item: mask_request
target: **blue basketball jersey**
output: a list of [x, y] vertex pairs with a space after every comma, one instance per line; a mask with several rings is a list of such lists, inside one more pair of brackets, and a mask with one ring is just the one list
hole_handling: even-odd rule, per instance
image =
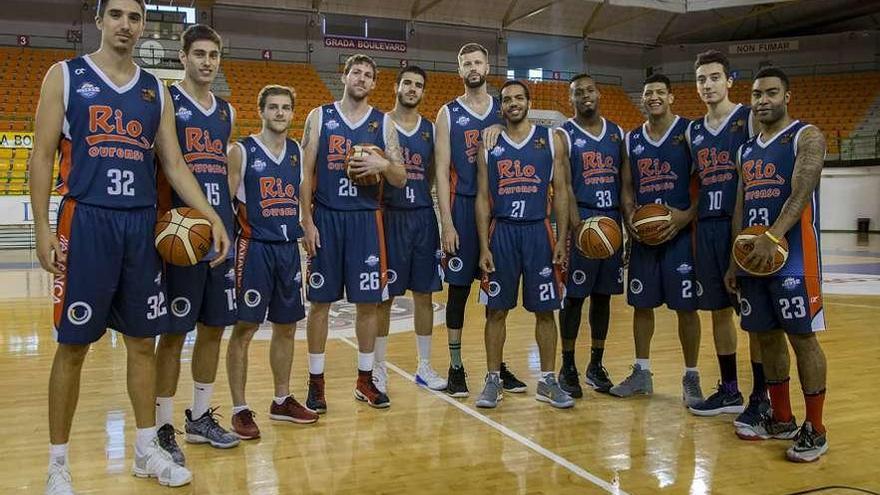
[[705, 118], [691, 122], [688, 128], [688, 135], [691, 151], [699, 176], [699, 218], [728, 217], [733, 215], [739, 178], [736, 166], [736, 153], [740, 146], [751, 137], [750, 107], [738, 104], [716, 130], [709, 127]]
[[320, 107], [319, 117], [319, 129], [314, 201], [324, 207], [336, 210], [379, 210], [382, 197], [382, 184], [371, 186], [356, 185], [347, 177], [345, 169], [345, 157], [352, 146], [360, 144], [373, 144], [385, 150], [384, 130], [386, 115], [381, 111], [371, 108], [359, 122], [351, 123], [341, 111], [338, 102]]
[[620, 186], [620, 169], [622, 162], [621, 149], [625, 134], [621, 127], [602, 118], [602, 130], [598, 136], [594, 136], [578, 125], [574, 119], [570, 119], [561, 125], [568, 142], [573, 192], [579, 207], [603, 210], [615, 210], [619, 208]]
[[86, 204], [121, 209], [156, 206], [156, 168], [153, 156], [153, 144], [160, 124], [164, 100], [164, 87], [156, 77], [138, 68], [130, 82], [121, 87], [115, 85], [87, 55], [63, 62], [65, 116], [60, 147], [60, 169], [56, 187], [59, 193]]
[[[796, 120], [766, 143], [759, 134], [742, 145], [739, 156], [744, 184], [744, 197], [742, 227], [757, 225], [771, 226], [777, 219], [792, 190], [792, 180], [797, 152], [797, 141], [802, 131], [809, 125]], [[795, 276], [818, 277], [820, 266], [820, 251], [819, 192], [818, 187], [811, 193], [811, 200], [805, 207], [799, 220], [785, 235], [789, 246], [789, 259], [776, 276]]]
[[238, 203], [237, 213], [242, 237], [268, 242], [280, 242], [295, 241], [302, 235], [299, 219], [299, 193], [302, 175], [301, 162], [302, 153], [299, 143], [288, 138], [281, 156], [275, 156], [260, 140], [258, 136], [253, 135], [238, 142], [242, 155], [241, 181], [236, 196]]
[[685, 137], [688, 121], [676, 115], [674, 120], [664, 136], [658, 141], [652, 140], [647, 131], [647, 123], [629, 132], [626, 137], [626, 148], [629, 157], [636, 202], [638, 206], [650, 203], [661, 203], [682, 210], [688, 209], [691, 203], [690, 190], [692, 167], [691, 157]]
[[405, 187], [397, 188], [390, 185], [384, 185], [384, 203], [388, 208], [403, 209], [409, 209], [433, 207], [433, 200], [431, 194], [431, 187], [430, 172], [432, 168], [434, 147], [434, 125], [428, 120], [420, 117], [418, 124], [410, 133], [405, 132], [402, 128], [395, 123], [397, 130], [407, 176]]
[[490, 105], [484, 114], [478, 115], [461, 102], [460, 97], [444, 105], [449, 130], [451, 159], [450, 168], [450, 193], [468, 196], [476, 196], [476, 159], [481, 136], [482, 130], [494, 124], [503, 124], [500, 101], [493, 97]]
[[[168, 88], [174, 106], [176, 127], [179, 144], [188, 167], [202, 187], [208, 201], [221, 218], [229, 236], [233, 236], [235, 224], [235, 217], [229, 188], [226, 152], [234, 120], [234, 111], [229, 103], [212, 95], [213, 105], [207, 109], [203, 107], [177, 83]], [[169, 185], [160, 167], [159, 172], [159, 211], [188, 206]]]
[[513, 142], [506, 132], [502, 133], [495, 147], [486, 153], [491, 215], [493, 219], [516, 222], [533, 222], [547, 220], [549, 213], [550, 189], [553, 175], [554, 147], [552, 130], [543, 126], [534, 126], [526, 139], [519, 143]]

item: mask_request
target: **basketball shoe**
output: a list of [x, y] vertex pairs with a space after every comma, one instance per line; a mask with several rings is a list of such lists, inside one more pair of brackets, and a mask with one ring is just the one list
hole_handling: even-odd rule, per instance
[[691, 407], [695, 406], [704, 400], [703, 394], [701, 389], [699, 372], [689, 371], [685, 373], [682, 379], [682, 400], [687, 407]]
[[770, 402], [766, 395], [751, 395], [748, 403], [744, 411], [735, 419], [734, 424], [735, 428], [749, 428], [757, 426], [762, 419], [762, 416], [770, 411]]
[[446, 392], [449, 396], [457, 398], [464, 398], [469, 396], [469, 393], [466, 380], [466, 373], [463, 366], [457, 368], [450, 366], [448, 372], [448, 376]]
[[384, 361], [375, 361], [372, 372], [372, 379], [374, 384], [379, 391], [387, 395], [387, 389], [388, 377], [387, 366]]
[[185, 420], [186, 442], [197, 444], [209, 443], [212, 447], [225, 449], [234, 447], [238, 445], [240, 441], [239, 437], [223, 428], [216, 419], [220, 414], [215, 414], [216, 408], [209, 408], [199, 419], [192, 419], [192, 411], [188, 409], [185, 412], [186, 422]]
[[828, 448], [826, 433], [817, 433], [810, 422], [806, 421], [801, 427], [794, 439], [794, 443], [787, 451], [786, 456], [789, 461], [796, 462], [814, 462], [827, 452]]
[[[538, 401], [547, 403], [556, 408], [569, 408], [574, 406], [575, 402], [573, 398], [561, 388], [555, 377], [551, 375], [544, 378], [538, 381], [537, 392], [535, 397]], [[577, 372], [575, 376], [577, 379]]]
[[45, 494], [48, 495], [74, 495], [72, 484], [72, 478], [69, 470], [67, 464], [60, 464], [52, 461], [49, 465]]
[[598, 365], [588, 365], [585, 377], [585, 382], [598, 392], [604, 393], [608, 393], [614, 385], [605, 367], [600, 364]]
[[386, 394], [377, 389], [373, 381], [371, 371], [363, 371], [359, 370], [354, 395], [357, 400], [365, 402], [372, 407], [381, 409], [388, 408], [391, 404], [390, 400]]
[[319, 375], [310, 374], [308, 386], [308, 393], [306, 403], [307, 408], [319, 414], [323, 414], [327, 412], [327, 407], [324, 392], [325, 385], [323, 373]]
[[583, 394], [581, 386], [579, 382], [579, 374], [577, 368], [573, 365], [567, 366], [563, 365], [559, 371], [559, 385], [562, 389], [565, 392], [574, 398], [581, 398]]
[[176, 435], [178, 432], [172, 425], [166, 423], [157, 429], [157, 436], [161, 447], [170, 454], [175, 463], [182, 467], [185, 466], [185, 457], [176, 440]]
[[506, 363], [502, 362], [500, 366], [500, 377], [504, 391], [515, 393], [524, 393], [528, 390], [526, 384], [521, 381], [507, 368]]
[[134, 476], [142, 478], [157, 478], [160, 485], [172, 487], [179, 487], [189, 484], [192, 480], [192, 475], [189, 470], [176, 464], [169, 453], [164, 450], [159, 444], [158, 438], [155, 438], [145, 452], [139, 454], [135, 448], [135, 457], [132, 471]]
[[638, 394], [649, 395], [653, 393], [653, 386], [652, 373], [648, 370], [642, 369], [638, 364], [634, 364], [631, 368], [632, 370], [631, 374], [620, 383], [609, 390], [610, 394], [617, 397], [629, 397]]
[[245, 409], [237, 413], [233, 414], [231, 422], [232, 423], [231, 430], [243, 440], [255, 439], [260, 437], [260, 431], [254, 420], [254, 412], [249, 409]]
[[443, 390], [447, 388], [447, 380], [443, 379], [432, 367], [429, 361], [425, 360], [420, 360], [417, 369], [415, 377], [415, 382], [432, 390], [439, 391]]
[[498, 401], [503, 400], [503, 388], [501, 380], [498, 374], [494, 373], [487, 373], [483, 390], [476, 401], [475, 406], [481, 408], [496, 408]]
[[698, 416], [716, 416], [722, 414], [738, 414], [744, 411], [744, 401], [741, 393], [737, 390], [732, 390], [726, 387], [720, 382], [717, 383], [717, 391], [704, 400], [688, 408], [691, 413]]
[[274, 400], [271, 402], [269, 418], [274, 420], [291, 422], [299, 424], [310, 424], [318, 421], [318, 414], [304, 407], [290, 395], [281, 404], [277, 404]]
[[798, 426], [794, 416], [787, 422], [778, 421], [773, 418], [771, 410], [767, 410], [761, 417], [757, 425], [741, 426], [736, 426], [736, 433], [739, 438], [745, 440], [756, 440], [779, 439], [787, 440], [795, 438], [798, 432]]

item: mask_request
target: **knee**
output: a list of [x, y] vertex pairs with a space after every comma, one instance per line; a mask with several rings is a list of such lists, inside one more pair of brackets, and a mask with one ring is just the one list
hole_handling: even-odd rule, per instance
[[535, 314], [536, 322], [541, 326], [547, 326], [555, 324], [553, 316], [553, 312], [549, 311], [544, 312], [536, 312]]
[[375, 316], [381, 304], [367, 303], [360, 303], [355, 305], [356, 307], [356, 312], [357, 316], [362, 318], [365, 317], [369, 318]]
[[733, 308], [724, 308], [719, 310], [713, 310], [711, 313], [713, 326], [717, 326], [728, 322], [732, 322], [733, 312]]
[[225, 327], [219, 327], [203, 325], [200, 324], [197, 329], [197, 341], [220, 342], [222, 339], [223, 334], [225, 330]]
[[486, 317], [488, 323], [495, 325], [499, 325], [504, 323], [506, 319], [507, 315], [507, 310], [495, 310], [487, 309]]
[[83, 363], [90, 347], [89, 344], [80, 345], [66, 344], [59, 344], [56, 351], [56, 359], [60, 360], [64, 365], [73, 366], [81, 366]]
[[125, 337], [125, 343], [129, 356], [136, 356], [140, 358], [148, 358], [152, 359], [154, 357], [156, 349], [155, 338], [151, 337], [145, 338]]
[[330, 304], [326, 303], [318, 303], [314, 302], [310, 304], [309, 311], [309, 318], [320, 318], [327, 319], [329, 312]]
[[678, 310], [676, 312], [678, 320], [682, 323], [690, 327], [695, 326], [699, 326], [699, 318], [696, 311], [686, 311]]
[[415, 305], [417, 305], [425, 307], [429, 307], [432, 303], [432, 293], [426, 293], [412, 292], [412, 297]]
[[296, 329], [295, 325], [281, 324], [273, 324], [273, 334], [278, 337], [288, 340], [292, 340], [294, 338], [295, 330]]
[[795, 334], [788, 335], [788, 339], [796, 353], [810, 352], [814, 352], [821, 349], [815, 334], [811, 333], [810, 334], [800, 335], [802, 334], [794, 335]]
[[611, 296], [607, 294], [599, 294], [595, 293], [590, 295], [590, 302], [591, 308], [596, 307], [610, 307]]
[[185, 335], [175, 334], [163, 334], [159, 339], [157, 350], [158, 353], [167, 353], [179, 355], [182, 349], [185, 338]]
[[243, 322], [239, 321], [236, 325], [233, 330], [232, 335], [230, 341], [239, 340], [244, 340], [249, 341], [254, 335], [259, 327], [259, 325], [255, 323], [249, 322]]

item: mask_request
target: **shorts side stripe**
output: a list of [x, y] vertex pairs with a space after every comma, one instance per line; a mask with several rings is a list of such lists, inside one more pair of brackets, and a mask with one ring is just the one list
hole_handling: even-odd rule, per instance
[[[71, 239], [72, 226], [77, 203], [73, 198], [65, 198], [63, 203], [61, 216], [58, 220], [56, 234], [60, 244], [62, 253], [69, 256], [69, 247]], [[55, 328], [57, 329], [62, 322], [66, 296], [67, 280], [69, 259], [65, 262], [60, 264], [62, 275], [56, 275], [53, 284], [53, 313]]]

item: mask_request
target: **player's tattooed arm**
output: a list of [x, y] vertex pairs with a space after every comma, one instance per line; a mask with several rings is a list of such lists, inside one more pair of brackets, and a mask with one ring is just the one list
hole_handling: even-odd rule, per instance
[[453, 254], [457, 252], [459, 245], [458, 234], [453, 224], [451, 210], [450, 174], [451, 158], [449, 129], [447, 115], [444, 105], [438, 112], [435, 126], [434, 161], [435, 181], [440, 215], [441, 231], [441, 248], [448, 253]]
[[35, 136], [33, 149], [29, 160], [30, 192], [36, 235], [36, 249], [39, 261], [44, 270], [59, 275], [63, 273], [60, 265], [66, 261], [66, 256], [58, 239], [51, 229], [49, 215], [49, 200], [52, 187], [52, 173], [55, 156], [59, 144], [64, 118], [64, 104], [63, 100], [64, 84], [62, 63], [58, 62], [51, 67], [43, 80], [34, 123]]
[[393, 123], [390, 117], [385, 116], [386, 120], [384, 127], [385, 149], [386, 157], [389, 163], [383, 172], [385, 179], [394, 187], [402, 188], [406, 182], [406, 170], [403, 163], [403, 158], [396, 127]]
[[306, 119], [302, 141], [303, 154], [302, 173], [302, 182], [300, 188], [300, 218], [303, 231], [303, 243], [308, 256], [314, 256], [320, 245], [319, 233], [313, 221], [313, 215], [312, 200], [318, 150], [317, 126], [320, 113], [320, 107], [312, 110]]
[[481, 144], [478, 149], [477, 156], [477, 195], [475, 201], [475, 212], [480, 252], [479, 263], [481, 269], [487, 273], [491, 273], [495, 271], [494, 261], [489, 246], [489, 234], [490, 216], [488, 174], [486, 159], [486, 152], [484, 146]]
[[797, 153], [792, 178], [792, 189], [791, 194], [783, 206], [777, 219], [770, 228], [770, 232], [779, 238], [785, 235], [798, 221], [811, 200], [812, 193], [819, 185], [826, 152], [826, 141], [820, 130], [812, 125], [803, 129], [797, 143]]
[[554, 130], [553, 135], [555, 153], [553, 166], [554, 170], [553, 180], [554, 198], [554, 213], [557, 220], [557, 240], [554, 254], [553, 263], [561, 265], [565, 262], [566, 254], [566, 242], [569, 231], [569, 222], [563, 221], [567, 216], [573, 215], [580, 220], [576, 205], [571, 211], [570, 203], [573, 198], [570, 176], [570, 168], [567, 149], [565, 145], [566, 139], [562, 137], [560, 130]]

